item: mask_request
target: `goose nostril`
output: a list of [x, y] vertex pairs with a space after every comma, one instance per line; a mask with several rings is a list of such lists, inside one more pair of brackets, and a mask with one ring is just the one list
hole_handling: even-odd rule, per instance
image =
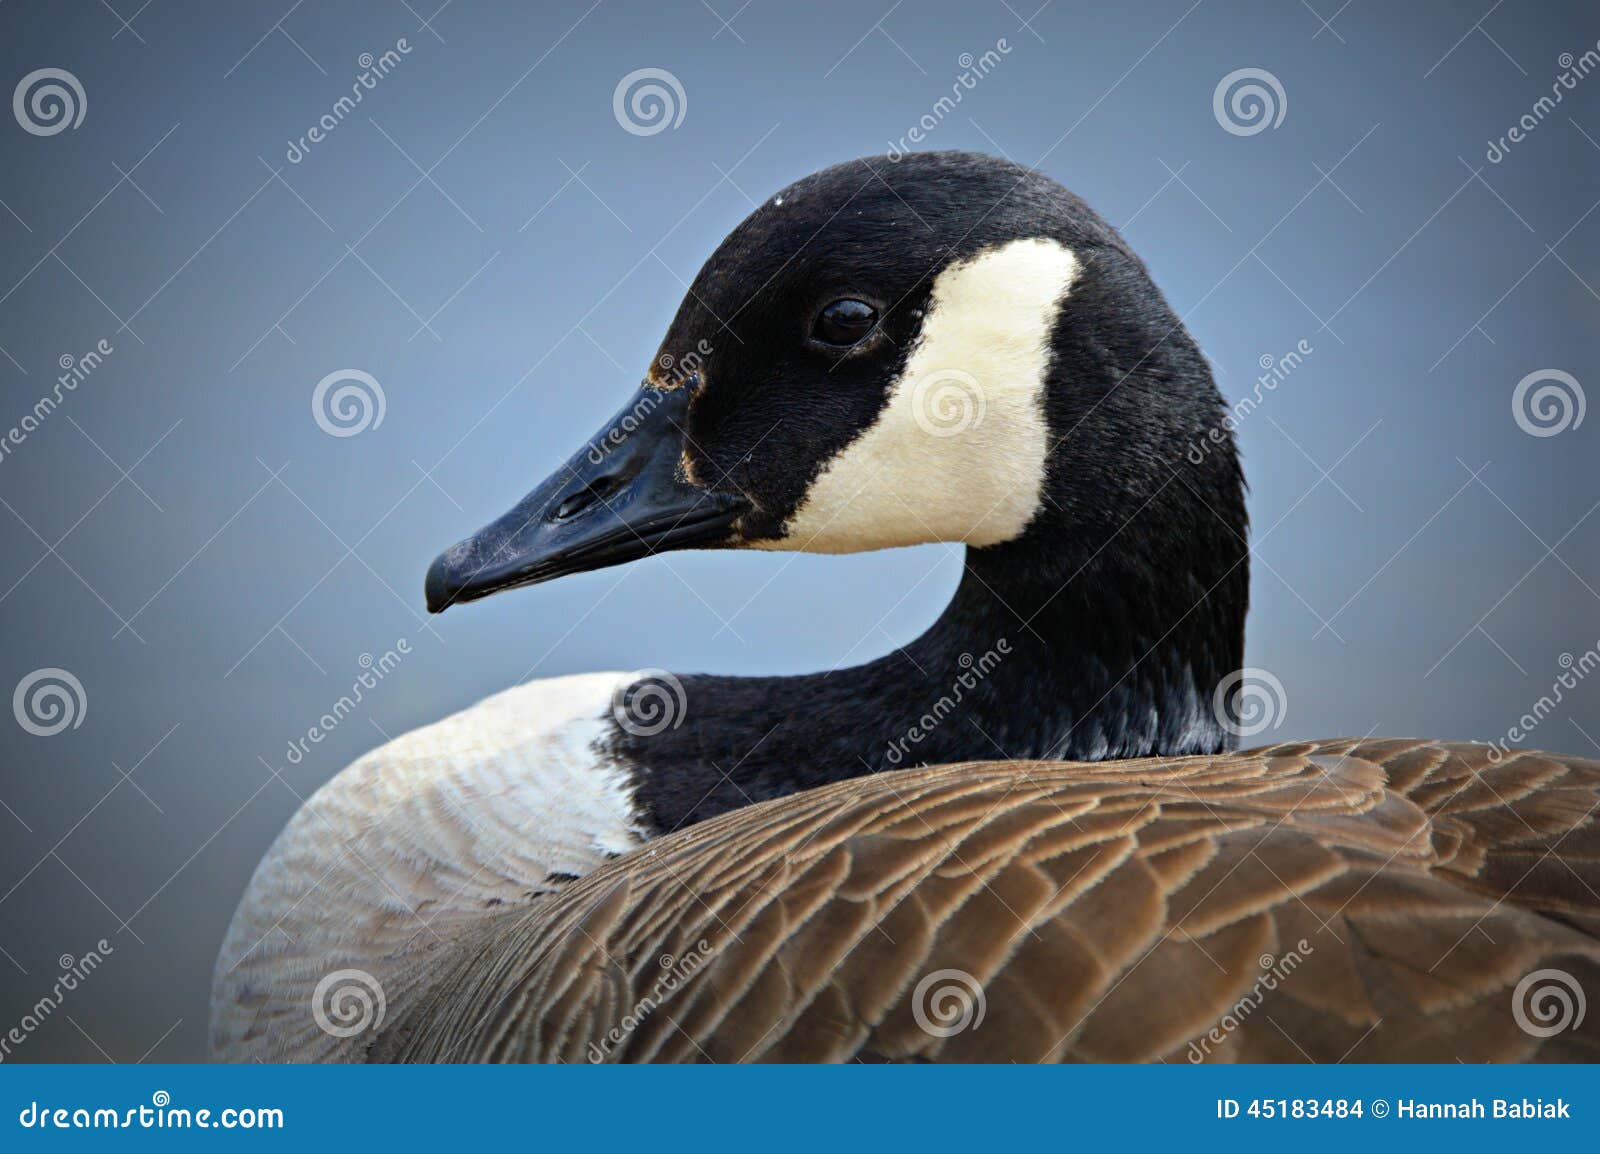
[[562, 500], [555, 511], [553, 519], [558, 521], [571, 519], [587, 510], [597, 502], [602, 501], [619, 487], [620, 480], [613, 476], [605, 476], [588, 483], [583, 487]]

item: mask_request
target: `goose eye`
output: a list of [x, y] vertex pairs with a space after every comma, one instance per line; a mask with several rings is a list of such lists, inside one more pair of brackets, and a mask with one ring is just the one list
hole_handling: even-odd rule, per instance
[[847, 298], [835, 301], [824, 308], [816, 320], [813, 335], [818, 340], [831, 346], [848, 347], [857, 344], [871, 332], [878, 319], [877, 311], [867, 303], [857, 299]]

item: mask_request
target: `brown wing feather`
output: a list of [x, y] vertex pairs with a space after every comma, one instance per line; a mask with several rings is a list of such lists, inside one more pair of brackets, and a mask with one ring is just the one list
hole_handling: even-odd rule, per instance
[[1487, 746], [1369, 740], [1290, 744], [1225, 756], [1102, 763], [983, 763], [881, 774], [752, 807], [657, 841], [580, 881], [545, 908], [489, 921], [438, 970], [432, 991], [407, 1008], [371, 1051], [376, 1060], [945, 1061], [1444, 1061], [1600, 1059], [1600, 1014], [1545, 1038], [1518, 1026], [1512, 990], [1532, 970], [1560, 968], [1584, 991], [1600, 991], [1600, 762], [1530, 752], [1491, 762]]

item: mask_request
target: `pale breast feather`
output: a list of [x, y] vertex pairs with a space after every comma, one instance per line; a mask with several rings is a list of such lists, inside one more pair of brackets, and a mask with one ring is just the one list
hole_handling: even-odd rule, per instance
[[638, 845], [643, 838], [629, 771], [604, 752], [616, 691], [634, 678], [631, 674], [603, 673], [542, 680], [519, 686], [373, 750], [326, 783], [296, 813], [257, 869], [229, 928], [213, 980], [212, 1055], [226, 1060], [336, 1060], [355, 1056], [354, 1047], [318, 1026], [312, 1002], [320, 982], [340, 970], [365, 975], [386, 1007], [402, 1003], [424, 958], [487, 913], [537, 904], [563, 883]]

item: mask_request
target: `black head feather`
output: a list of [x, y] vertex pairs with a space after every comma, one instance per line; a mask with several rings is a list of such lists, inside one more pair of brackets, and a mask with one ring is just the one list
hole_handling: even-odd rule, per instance
[[[695, 482], [749, 498], [756, 508], [743, 525], [747, 539], [779, 538], [821, 470], [875, 421], [915, 342], [935, 280], [948, 266], [1017, 240], [1048, 237], [1073, 252], [1080, 269], [1054, 323], [1044, 404], [1050, 444], [1040, 508], [1020, 537], [967, 553], [967, 575], [949, 609], [926, 635], [903, 650], [855, 669], [791, 678], [686, 677], [686, 724], [648, 736], [615, 733], [615, 752], [640, 769], [640, 798], [660, 829], [823, 782], [904, 765], [1002, 757], [1098, 758], [1212, 752], [1234, 744], [1212, 691], [1242, 660], [1248, 577], [1244, 483], [1222, 401], [1205, 361], [1141, 263], [1115, 231], [1079, 199], [1043, 174], [975, 153], [927, 153], [847, 162], [801, 179], [762, 205], [728, 236], [697, 275], [651, 369], [653, 384], [693, 389], [687, 456]], [[842, 296], [868, 301], [879, 311], [881, 337], [844, 354], [807, 340], [819, 310]], [[970, 670], [1003, 643], [1005, 651], [975, 680]]]

